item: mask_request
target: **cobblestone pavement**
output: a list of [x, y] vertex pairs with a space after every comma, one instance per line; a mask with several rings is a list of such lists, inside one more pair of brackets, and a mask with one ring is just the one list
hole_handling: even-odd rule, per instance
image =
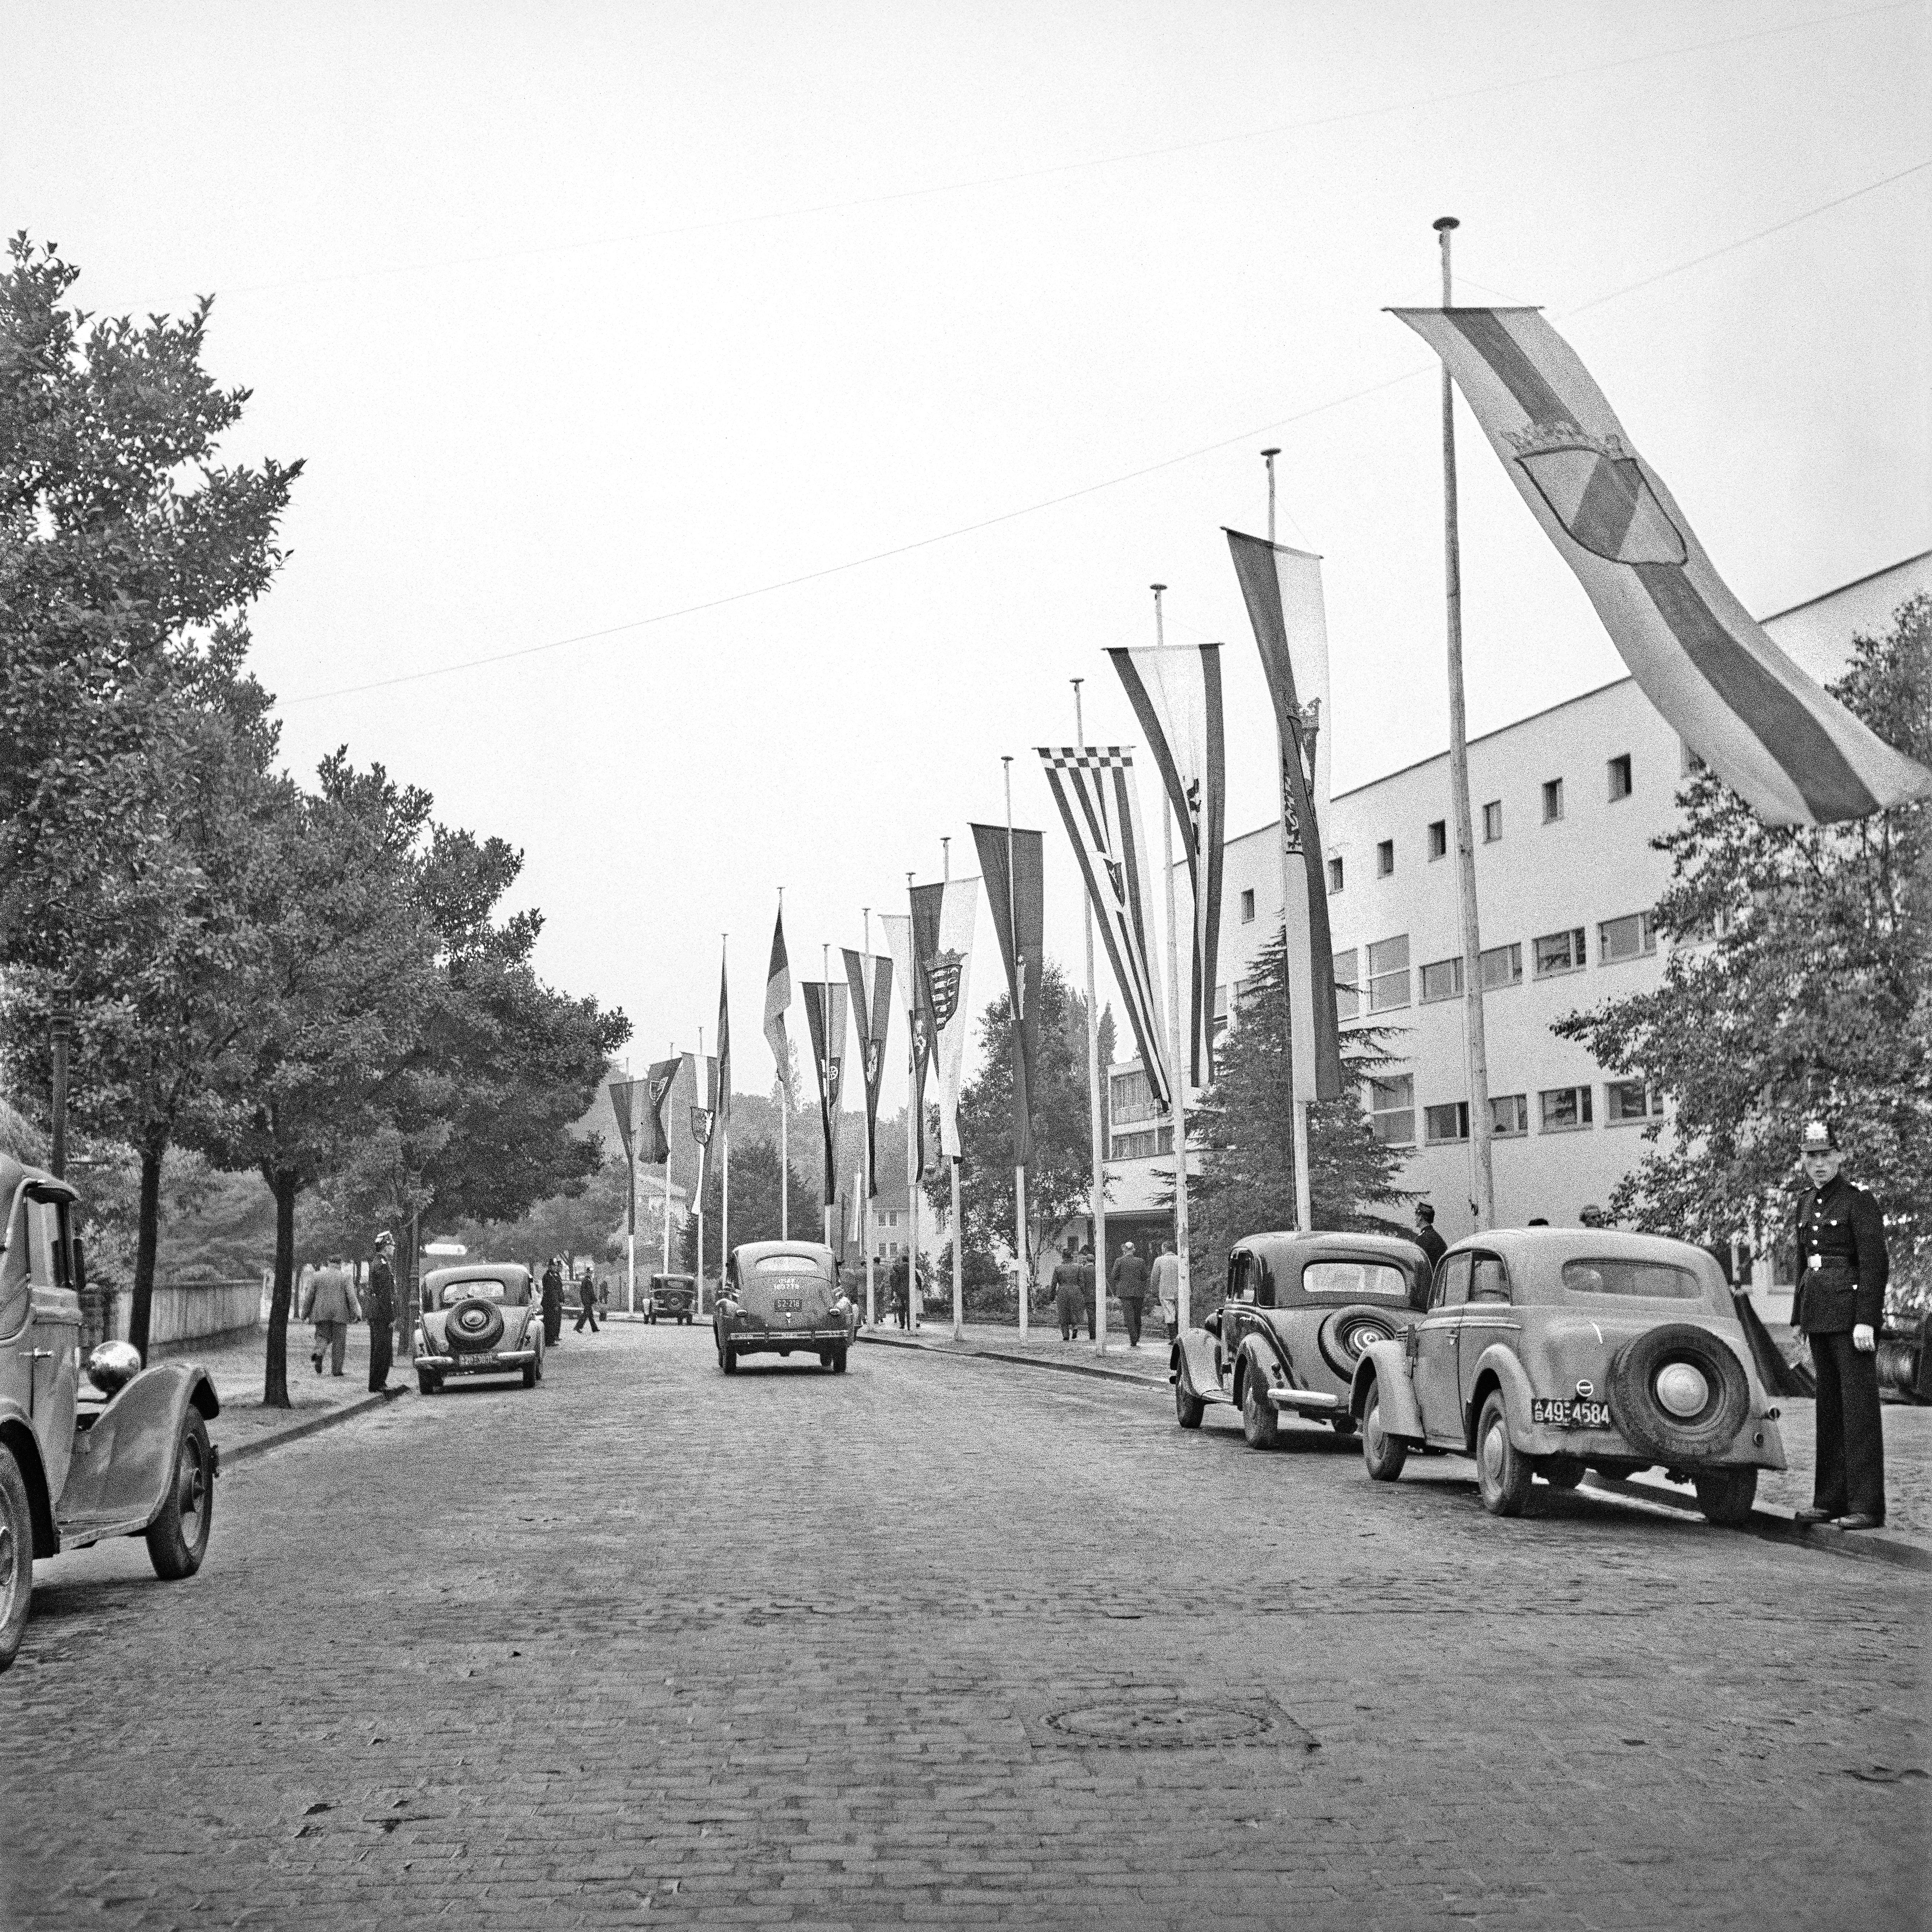
[[843, 1378], [786, 1363], [719, 1376], [704, 1330], [625, 1327], [559, 1353], [544, 1386], [412, 1396], [238, 1468], [220, 1483], [213, 1551], [193, 1582], [158, 1584], [136, 1541], [44, 1564], [26, 1649], [0, 1688], [0, 1921], [10, 1927], [994, 1924], [1247, 1928], [1911, 1927], [1923, 1923], [1932, 1784], [1923, 1577], [1552, 1492], [1515, 1522], [1483, 1515], [1464, 1465], [1432, 1462], [1392, 1488], [1368, 1483], [1354, 1447], [1308, 1430], [1272, 1456], [1250, 1452], [1226, 1422], [1181, 1432], [1163, 1391], [907, 1350], [861, 1349]]

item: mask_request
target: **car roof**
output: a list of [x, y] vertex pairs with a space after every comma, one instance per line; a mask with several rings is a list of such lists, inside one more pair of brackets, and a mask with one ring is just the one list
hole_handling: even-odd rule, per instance
[[1257, 1254], [1272, 1268], [1279, 1268], [1325, 1260], [1371, 1258], [1387, 1262], [1412, 1274], [1425, 1274], [1429, 1266], [1426, 1254], [1417, 1243], [1403, 1237], [1335, 1231], [1281, 1231], [1252, 1234], [1234, 1244], [1233, 1252], [1247, 1251]]
[[806, 1256], [828, 1268], [834, 1264], [832, 1249], [821, 1243], [793, 1240], [773, 1240], [739, 1244], [732, 1250], [732, 1260], [750, 1263], [772, 1255], [791, 1253]]
[[1452, 1245], [1442, 1258], [1468, 1252], [1492, 1252], [1501, 1257], [1514, 1275], [1528, 1282], [1550, 1279], [1550, 1273], [1570, 1261], [1595, 1259], [1644, 1262], [1690, 1269], [1707, 1288], [1725, 1288], [1723, 1271], [1714, 1258], [1704, 1249], [1675, 1238], [1606, 1229], [1541, 1227], [1493, 1229], [1468, 1235]]
[[422, 1277], [424, 1287], [436, 1290], [449, 1283], [467, 1280], [491, 1280], [514, 1286], [528, 1281], [531, 1271], [521, 1263], [480, 1262], [452, 1266], [429, 1271]]

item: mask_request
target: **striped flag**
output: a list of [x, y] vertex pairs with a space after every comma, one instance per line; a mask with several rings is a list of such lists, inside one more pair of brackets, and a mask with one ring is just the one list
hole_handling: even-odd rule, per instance
[[1149, 933], [1150, 887], [1147, 845], [1141, 829], [1131, 756], [1127, 747], [1111, 746], [1036, 747], [1077, 859], [1153, 1096], [1162, 1114], [1172, 1108], [1171, 1073], [1160, 1042], [1161, 984]]
[[944, 1158], [958, 1159], [962, 1152], [957, 1121], [964, 1042], [970, 1023], [968, 989], [980, 879], [975, 877], [915, 886], [910, 894], [914, 942], [921, 1000], [928, 1015], [939, 1076], [940, 1153]]
[[717, 1036], [718, 1076], [716, 1110], [719, 1125], [728, 1129], [730, 1114], [731, 1079], [730, 1018], [727, 962], [721, 955], [721, 966]]
[[639, 1138], [639, 1159], [646, 1164], [668, 1166], [671, 1150], [664, 1111], [682, 1065], [682, 1055], [652, 1063], [646, 1074], [647, 1107], [644, 1132]]
[[1043, 973], [1043, 836], [1039, 831], [970, 823], [975, 839], [1010, 991], [1010, 1009], [1014, 1016], [1014, 1081], [1012, 1099], [1012, 1154], [1016, 1166], [1028, 1165], [1032, 1153], [1034, 1095], [1037, 1091]]
[[878, 1192], [876, 1124], [890, 1012], [893, 964], [890, 958], [866, 955], [842, 948], [861, 1054], [868, 1166], [874, 1195]]
[[1438, 352], [1526, 502], [1580, 580], [1637, 684], [1690, 748], [1771, 824], [1814, 824], [1853, 819], [1932, 793], [1932, 773], [1884, 742], [1801, 670], [1753, 620], [1718, 575], [1660, 478], [1629, 446], [1619, 421], [1573, 350], [1534, 308], [1393, 310]]
[[926, 1005], [920, 994], [914, 966], [913, 924], [910, 914], [881, 914], [881, 920], [905, 1007], [909, 1035], [908, 1103], [913, 1129], [908, 1150], [908, 1185], [915, 1186], [925, 1177], [927, 1168], [924, 1095], [933, 1042], [933, 1030]]
[[834, 1205], [836, 1196], [836, 1127], [842, 1109], [844, 1066], [848, 1030], [848, 988], [837, 982], [806, 981], [802, 986], [820, 1097], [824, 1147], [824, 1204]]
[[764, 1033], [773, 1052], [788, 1110], [796, 1103], [791, 1090], [791, 1059], [787, 1033], [787, 1016], [794, 994], [782, 926], [782, 906], [776, 920], [764, 1002]]
[[1114, 649], [1108, 652], [1137, 716], [1180, 826], [1194, 914], [1190, 1067], [1192, 1084], [1204, 1087], [1213, 1082], [1214, 997], [1216, 986], [1225, 824], [1225, 752], [1220, 644]]

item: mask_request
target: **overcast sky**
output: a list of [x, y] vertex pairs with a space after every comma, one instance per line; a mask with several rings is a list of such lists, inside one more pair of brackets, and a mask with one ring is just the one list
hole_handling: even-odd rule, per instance
[[[712, 1028], [720, 932], [730, 932], [741, 1087], [768, 1081], [757, 1019], [776, 887], [784, 884], [795, 974], [816, 973], [820, 942], [857, 944], [862, 907], [902, 910], [906, 872], [972, 871], [968, 820], [1001, 816], [1000, 754], [1014, 753], [1016, 817], [1048, 830], [1048, 951], [1078, 959], [1077, 880], [1030, 746], [1072, 735], [1071, 676], [1086, 676], [1090, 738], [1134, 736], [1102, 650], [1153, 639], [1150, 582], [1168, 584], [1169, 640], [1227, 642], [1232, 831], [1268, 816], [1272, 727], [1220, 525], [1263, 526], [1262, 444], [1282, 446], [1282, 536], [1325, 556], [1338, 790], [1439, 750], [1445, 742], [1438, 401], [1426, 351], [1383, 308], [1438, 298], [1432, 218], [1456, 213], [1460, 298], [1540, 304], [1575, 346], [1747, 606], [1766, 614], [1924, 548], [1931, 528], [1927, 358], [1932, 171], [1856, 194], [1932, 156], [1925, 11], [1812, 0], [1116, 4], [0, 4], [0, 214], [82, 267], [76, 298], [94, 310], [173, 311], [213, 292], [212, 368], [255, 393], [235, 454], [303, 458], [282, 576], [255, 615], [256, 670], [279, 698], [288, 760], [304, 773], [338, 743], [430, 789], [442, 816], [520, 845], [546, 977], [626, 1010], [640, 1060]], [[1465, 415], [1461, 472], [1471, 728], [1484, 730], [1621, 674], [1590, 608]], [[1844, 204], [1644, 286], [1648, 279], [1847, 195]], [[1000, 985], [983, 913], [975, 1004]], [[445, 668], [600, 631], [609, 635], [442, 675]]]

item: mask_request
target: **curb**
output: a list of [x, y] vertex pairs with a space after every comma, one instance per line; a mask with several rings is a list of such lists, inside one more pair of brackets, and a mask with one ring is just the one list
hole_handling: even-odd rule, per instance
[[942, 1358], [988, 1360], [1052, 1372], [1070, 1373], [1162, 1390], [1170, 1386], [1166, 1379], [1133, 1370], [1101, 1366], [1084, 1362], [1044, 1359], [1002, 1350], [968, 1345], [938, 1347], [921, 1342], [870, 1334], [861, 1330], [856, 1338], [860, 1342], [895, 1348], [914, 1350]]
[[266, 1436], [220, 1450], [220, 1465], [224, 1469], [238, 1462], [246, 1460], [381, 1407], [407, 1392], [399, 1386], [385, 1394], [371, 1393], [356, 1400]]

